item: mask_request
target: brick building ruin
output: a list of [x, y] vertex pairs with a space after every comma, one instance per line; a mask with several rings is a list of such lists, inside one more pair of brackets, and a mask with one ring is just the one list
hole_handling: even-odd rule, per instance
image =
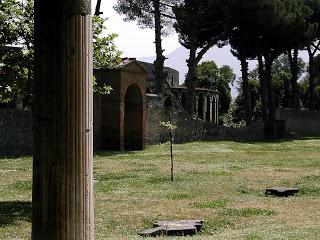
[[[207, 89], [201, 88], [196, 88], [196, 97], [194, 107], [195, 105], [195, 117], [201, 120], [218, 124], [219, 112], [219, 92], [214, 90]], [[163, 68], [167, 74], [167, 78], [166, 80], [168, 85], [171, 89], [171, 91], [180, 104], [184, 109], [186, 106], [187, 87], [179, 85], [179, 72], [174, 69], [167, 67]], [[154, 66], [152, 63], [148, 63], [139, 61], [139, 63], [143, 65], [148, 72], [147, 76], [147, 80], [146, 93], [149, 94], [153, 94], [155, 90], [155, 77], [153, 73], [154, 71]]]
[[135, 59], [126, 59], [119, 65], [112, 68], [104, 68], [94, 69], [94, 74], [99, 84], [103, 84], [110, 85], [113, 89], [109, 95], [94, 94], [94, 137], [95, 149], [122, 150], [141, 150], [145, 147], [146, 112], [146, 81], [147, 71]]
[[[154, 69], [153, 64], [143, 62], [139, 62], [133, 58], [125, 58], [121, 64], [112, 68], [98, 68], [94, 69], [94, 74], [97, 80], [98, 84], [103, 84], [110, 85], [113, 89], [109, 95], [94, 94], [94, 145], [95, 149], [111, 150], [139, 150], [143, 149], [146, 143], [147, 113], [146, 104], [147, 98], [155, 96], [154, 91], [155, 81], [153, 73]], [[196, 91], [195, 108], [196, 118], [203, 121], [214, 123], [218, 123], [218, 109], [219, 93], [213, 90], [197, 88]], [[185, 105], [187, 91], [186, 87], [179, 85], [179, 72], [171, 68], [166, 67], [167, 77], [167, 82], [172, 92], [162, 102], [163, 109], [166, 101], [178, 103], [178, 108], [183, 109]]]

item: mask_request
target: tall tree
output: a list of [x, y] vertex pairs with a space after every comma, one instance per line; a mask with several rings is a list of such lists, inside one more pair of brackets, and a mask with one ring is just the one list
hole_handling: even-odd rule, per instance
[[[34, 22], [34, 13], [33, 0], [27, 0], [23, 1], [17, 0], [0, 1], [0, 67], [1, 71], [0, 92], [0, 104], [4, 103], [11, 106], [18, 96], [23, 99], [23, 106], [32, 107], [32, 88], [34, 77], [34, 32], [33, 28]], [[93, 44], [94, 66], [101, 67], [109, 67], [117, 64], [120, 60], [121, 53], [114, 44], [114, 39], [118, 36], [112, 33], [102, 36], [102, 32], [107, 28], [105, 26], [106, 20], [98, 16], [93, 16]], [[110, 89], [106, 86], [101, 86], [95, 85], [95, 90], [101, 89], [106, 92]]]
[[320, 40], [319, 42], [320, 36], [320, 0], [305, 0], [305, 4], [311, 8], [313, 12], [311, 18], [308, 20], [312, 23], [316, 23], [317, 25], [317, 30], [314, 38], [312, 42], [308, 45], [306, 47], [309, 57], [309, 70], [308, 68], [309, 76], [309, 108], [311, 109], [315, 109], [316, 100], [315, 83], [316, 74], [314, 73], [316, 72], [315, 65], [315, 57], [318, 52], [319, 52], [320, 46]]
[[117, 12], [125, 15], [124, 21], [137, 21], [139, 26], [143, 28], [151, 28], [155, 30], [155, 35], [156, 59], [154, 63], [155, 67], [155, 71], [154, 74], [156, 78], [156, 92], [161, 95], [164, 91], [166, 78], [166, 74], [164, 70], [164, 63], [166, 58], [163, 54], [164, 50], [162, 47], [162, 36], [164, 33], [163, 26], [170, 26], [174, 17], [172, 13], [172, 7], [180, 1], [166, 0], [151, 0], [153, 1], [145, 0], [118, 0], [116, 6], [114, 7]]
[[[310, 10], [307, 6], [303, 4], [303, 0], [263, 0], [260, 17], [257, 20], [259, 28], [260, 39], [258, 59], [259, 61], [259, 69], [261, 84], [263, 114], [266, 124], [266, 134], [270, 137], [275, 137], [276, 133], [275, 110], [275, 94], [274, 89], [272, 86], [272, 66], [275, 59], [283, 53], [296, 48], [306, 40], [314, 30], [314, 25], [306, 23], [305, 19], [309, 18]], [[294, 85], [292, 91], [296, 91], [296, 86]], [[265, 19], [270, 19], [270, 21], [265, 21]], [[265, 109], [267, 105], [267, 110]]]
[[22, 1], [14, 0], [10, 0], [8, 1], [0, 2], [0, 52], [0, 66], [2, 74], [0, 85], [0, 102], [11, 102], [19, 96], [24, 97], [25, 101], [24, 106], [31, 106], [32, 92], [33, 66], [33, 47], [34, 43], [33, 34], [33, 0]]
[[318, 25], [313, 21], [313, 10], [307, 3], [311, 2], [309, 0], [297, 0], [288, 2], [287, 5], [288, 5], [287, 9], [290, 13], [291, 20], [287, 26], [286, 31], [292, 36], [289, 40], [287, 44], [290, 46], [288, 50], [288, 57], [290, 65], [292, 78], [291, 79], [291, 107], [295, 108], [299, 108], [299, 90], [298, 86], [299, 64], [299, 60], [298, 53], [299, 55], [299, 50], [305, 48], [305, 46], [309, 46], [313, 39], [316, 38]]
[[226, 29], [228, 17], [225, 10], [228, 5], [226, 1], [219, 0], [215, 1], [185, 0], [184, 3], [175, 8], [174, 11], [177, 21], [175, 25], [175, 28], [179, 35], [179, 42], [189, 50], [189, 57], [187, 61], [188, 68], [188, 72], [186, 77], [187, 95], [186, 110], [192, 115], [194, 115], [194, 110], [195, 90], [197, 85], [196, 68], [205, 53], [213, 46], [217, 44], [223, 44], [223, 40], [226, 40], [225, 33], [226, 33]]
[[257, 1], [236, 0], [233, 4], [234, 4], [233, 11], [234, 19], [231, 24], [232, 24], [231, 29], [229, 36], [229, 42], [232, 48], [231, 52], [237, 57], [240, 62], [242, 75], [241, 78], [241, 91], [245, 105], [245, 120], [247, 125], [251, 124], [252, 120], [252, 106], [250, 94], [249, 83], [248, 60], [256, 58], [258, 52], [257, 45], [259, 41], [259, 34], [257, 34], [258, 30], [256, 24], [251, 24], [259, 18], [257, 9], [261, 6], [261, 2]]
[[106, 24], [106, 20], [108, 19], [105, 19], [99, 16], [93, 16], [93, 63], [95, 67], [111, 67], [118, 64], [121, 60], [121, 56], [122, 52], [118, 50], [118, 49], [114, 42], [115, 39], [118, 35], [114, 33], [109, 34], [105, 35], [102, 35], [103, 31], [107, 29]]

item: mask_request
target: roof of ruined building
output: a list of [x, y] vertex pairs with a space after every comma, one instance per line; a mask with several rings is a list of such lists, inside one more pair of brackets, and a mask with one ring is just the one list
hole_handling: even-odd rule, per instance
[[112, 67], [95, 67], [95, 69], [101, 69], [118, 70], [124, 70], [128, 68], [130, 66], [134, 65], [140, 69], [142, 71], [147, 73], [148, 70], [134, 58], [122, 58], [122, 59], [121, 63]]
[[135, 59], [137, 58], [122, 58], [122, 62], [118, 65], [113, 68], [116, 69], [124, 69], [128, 67], [128, 66], [133, 64], [137, 65], [140, 69], [146, 72], [147, 72], [147, 70], [143, 65], [139, 63], [140, 62]]
[[[196, 88], [196, 91], [213, 92], [211, 93], [221, 94], [216, 90], [209, 89], [203, 88]], [[171, 89], [183, 90], [187, 90], [187, 87], [182, 85], [178, 86], [171, 86]]]
[[[153, 63], [143, 62], [145, 61], [137, 61], [145, 67], [148, 72], [153, 73], [153, 72], [155, 69], [155, 67]], [[164, 70], [167, 72], [169, 71], [179, 73], [177, 70], [169, 67], [164, 66]]]

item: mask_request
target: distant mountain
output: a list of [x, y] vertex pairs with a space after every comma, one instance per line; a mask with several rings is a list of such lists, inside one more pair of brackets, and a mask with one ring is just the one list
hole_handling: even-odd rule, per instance
[[[222, 48], [214, 47], [205, 54], [201, 62], [213, 60], [220, 67], [224, 65], [229, 65], [234, 71], [237, 77], [240, 77], [241, 71], [240, 62], [234, 57], [230, 51], [230, 46], [226, 46]], [[165, 62], [165, 66], [170, 67], [179, 71], [179, 75], [180, 83], [183, 83], [185, 79], [185, 76], [188, 70], [186, 60], [189, 54], [188, 50], [181, 46], [171, 53], [166, 56], [168, 58]], [[152, 63], [155, 60], [155, 56], [150, 57], [138, 58], [139, 60]], [[257, 63], [255, 61], [251, 61], [248, 68], [253, 69]], [[237, 94], [235, 87], [232, 87], [232, 95], [234, 98]]]

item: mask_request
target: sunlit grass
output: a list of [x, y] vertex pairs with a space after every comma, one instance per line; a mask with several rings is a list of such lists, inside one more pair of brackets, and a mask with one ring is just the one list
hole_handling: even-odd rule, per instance
[[[151, 226], [154, 220], [202, 219], [206, 222], [203, 232], [188, 239], [320, 239], [320, 139], [309, 139], [278, 142], [246, 143], [222, 142], [196, 142], [174, 146], [175, 182], [170, 182], [170, 162], [169, 147], [165, 145], [152, 146], [141, 152], [114, 153], [112, 152], [96, 153], [94, 163], [95, 225], [95, 239], [140, 239], [137, 235], [138, 231]], [[31, 223], [31, 194], [32, 160], [28, 158], [0, 159], [0, 240], [16, 239], [30, 239]], [[264, 197], [265, 188], [273, 186], [292, 186], [301, 188], [300, 194], [289, 198]], [[156, 239], [166, 239], [164, 236]]]

